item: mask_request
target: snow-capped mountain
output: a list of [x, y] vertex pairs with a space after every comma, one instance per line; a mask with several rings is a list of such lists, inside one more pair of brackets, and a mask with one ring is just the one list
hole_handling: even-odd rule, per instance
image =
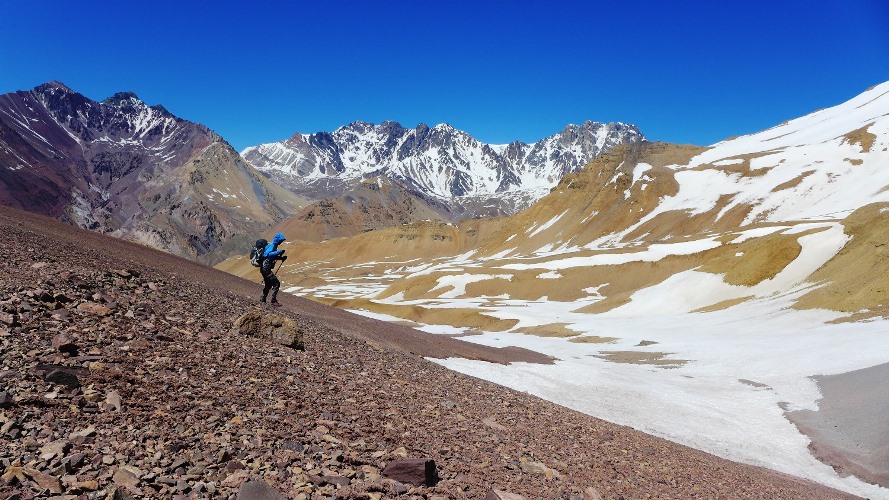
[[296, 134], [288, 140], [246, 148], [241, 154], [253, 166], [275, 181], [297, 193], [314, 199], [333, 198], [357, 186], [365, 178], [389, 177], [420, 197], [433, 198], [450, 209], [456, 219], [515, 212], [526, 207], [544, 195], [567, 173], [578, 170], [600, 154], [620, 144], [645, 140], [635, 126], [618, 123], [607, 124], [590, 122], [568, 126], [559, 133], [532, 144], [514, 142], [507, 145], [491, 145], [483, 143], [445, 123], [431, 127], [421, 124], [412, 130], [390, 121], [377, 125], [358, 121], [330, 133]]
[[245, 234], [267, 226], [296, 211], [301, 204], [299, 198], [267, 180], [246, 164], [224, 140], [202, 125], [177, 118], [161, 106], [149, 106], [131, 93], [119, 93], [101, 102], [93, 101], [56, 81], [32, 89], [0, 96], [0, 203], [62, 218], [78, 226], [128, 238], [187, 257], [206, 256], [237, 234]]

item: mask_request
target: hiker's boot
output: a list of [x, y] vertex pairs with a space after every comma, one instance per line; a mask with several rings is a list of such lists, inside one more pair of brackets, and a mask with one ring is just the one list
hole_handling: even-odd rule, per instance
[[279, 307], [282, 305], [277, 301], [272, 301], [270, 304], [272, 306]]
[[261, 296], [259, 300], [261, 303], [265, 303], [266, 301], [266, 296], [262, 295], [264, 296]]

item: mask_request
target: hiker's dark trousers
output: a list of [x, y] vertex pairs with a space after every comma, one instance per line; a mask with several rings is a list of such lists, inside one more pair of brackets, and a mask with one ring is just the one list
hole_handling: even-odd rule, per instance
[[262, 295], [262, 300], [265, 301], [270, 291], [271, 291], [271, 302], [276, 301], [276, 296], [280, 287], [280, 282], [276, 275], [272, 271], [271, 269], [266, 270], [263, 266], [260, 270], [263, 277], [264, 283], [264, 287]]

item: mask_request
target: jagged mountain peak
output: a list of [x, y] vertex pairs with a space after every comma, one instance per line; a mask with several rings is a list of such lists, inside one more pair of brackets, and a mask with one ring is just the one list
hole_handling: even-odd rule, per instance
[[128, 91], [118, 92], [106, 99], [102, 101], [105, 104], [119, 106], [123, 104], [130, 103], [143, 103], [134, 92]]
[[[330, 133], [322, 132], [309, 135], [295, 134], [290, 140], [247, 148], [242, 153], [245, 159], [270, 178], [296, 192], [316, 200], [339, 196], [368, 176], [386, 176], [425, 198], [448, 207], [457, 219], [469, 218], [482, 214], [513, 213], [526, 207], [543, 195], [566, 173], [580, 169], [599, 154], [627, 141], [642, 141], [644, 137], [635, 126], [618, 123], [605, 124], [589, 121], [579, 125], [571, 125], [561, 132], [530, 145], [519, 141], [504, 145], [487, 145], [447, 123], [431, 126], [421, 122], [411, 130], [396, 122], [387, 120], [379, 125], [357, 120]], [[491, 206], [501, 207], [492, 212]]]
[[588, 120], [578, 124], [567, 124], [559, 134], [563, 140], [568, 140], [579, 137], [586, 136], [593, 136], [599, 133], [602, 129], [609, 130], [623, 131], [633, 134], [641, 134], [637, 126], [632, 124], [627, 124], [620, 122], [596, 122]]
[[66, 93], [75, 93], [73, 90], [63, 83], [59, 81], [54, 80], [37, 86], [32, 90], [37, 93], [47, 93], [45, 92], [53, 93], [59, 91]]
[[390, 120], [385, 120], [387, 121], [383, 121], [380, 125], [381, 128], [390, 129], [402, 129], [404, 128], [399, 122]]
[[[345, 131], [352, 131], [363, 132], [375, 129], [376, 125], [373, 123], [360, 120], [356, 120], [344, 126], [340, 127], [333, 132], [335, 133]], [[323, 133], [322, 131], [317, 133]]]

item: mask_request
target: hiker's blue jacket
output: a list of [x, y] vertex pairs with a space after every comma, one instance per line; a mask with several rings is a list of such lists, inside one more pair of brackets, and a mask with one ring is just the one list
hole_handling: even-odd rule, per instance
[[281, 250], [277, 250], [278, 245], [287, 240], [281, 232], [275, 234], [272, 242], [268, 243], [264, 250], [263, 268], [271, 269], [274, 265], [274, 261], [279, 260], [285, 251]]

